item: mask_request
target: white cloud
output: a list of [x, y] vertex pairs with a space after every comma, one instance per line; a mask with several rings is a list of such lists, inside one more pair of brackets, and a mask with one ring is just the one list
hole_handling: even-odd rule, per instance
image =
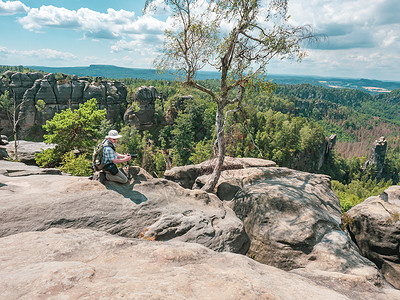
[[64, 52], [52, 49], [46, 49], [48, 48], [33, 50], [20, 50], [10, 49], [4, 46], [0, 46], [0, 52], [2, 55], [11, 59], [24, 57], [22, 58], [25, 59], [46, 60], [69, 61], [77, 59], [77, 56], [69, 52]]
[[91, 10], [87, 8], [81, 8], [76, 11], [49, 5], [31, 9], [27, 16], [20, 18], [19, 21], [25, 29], [32, 31], [38, 31], [48, 27], [54, 27], [67, 29], [71, 29], [82, 32], [84, 37], [96, 39], [121, 39], [128, 34], [162, 34], [167, 26], [169, 21], [163, 22], [150, 15], [141, 16], [135, 19], [135, 13], [124, 10], [117, 11], [113, 9], [109, 8], [106, 13], [102, 13]]
[[289, 66], [283, 63], [280, 71], [290, 68], [297, 73], [331, 76], [335, 74], [336, 76], [374, 78], [397, 80], [399, 75], [394, 66], [399, 62], [400, 44], [400, 2], [396, 0], [290, 0], [289, 4], [289, 12], [292, 24], [299, 25], [310, 24], [314, 29], [316, 33], [327, 37], [318, 43], [311, 46], [308, 57], [302, 64]]
[[[397, 65], [400, 60], [400, 0], [288, 0], [291, 23], [298, 25], [310, 24], [318, 34], [323, 34], [328, 38], [317, 44], [310, 45], [307, 58], [300, 64], [282, 61], [272, 61], [270, 65], [270, 73], [307, 74], [313, 75], [359, 77], [398, 80], [399, 76]], [[131, 11], [110, 9], [102, 13], [86, 8], [75, 10], [47, 5], [30, 9], [19, 1], [0, 1], [0, 15], [26, 12], [26, 16], [18, 19], [25, 30], [46, 32], [46, 28], [60, 28], [73, 30], [82, 34], [83, 39], [91, 39], [83, 42], [86, 46], [73, 51], [86, 51], [89, 41], [96, 41], [94, 48], [102, 46], [101, 51], [92, 51], [92, 53], [80, 53], [78, 58], [68, 52], [55, 52], [49, 49], [30, 51], [18, 51], [0, 47], [0, 58], [15, 56], [18, 66], [26, 58], [35, 57], [34, 61], [43, 59], [39, 53], [48, 55], [52, 58], [83, 62], [106, 63], [136, 67], [152, 67], [152, 62], [162, 48], [164, 30], [174, 28], [173, 19], [169, 16], [170, 11], [163, 0], [154, 0], [155, 10], [142, 16]], [[205, 12], [206, 0], [197, 0], [196, 7], [192, 12], [198, 14]], [[222, 23], [220, 29], [226, 32], [232, 27], [232, 23]], [[110, 48], [111, 56], [106, 55], [107, 44]], [[98, 58], [90, 58], [86, 55], [96, 55]], [[268, 3], [274, 0], [263, 0]]]
[[169, 15], [171, 11], [170, 10], [169, 6], [165, 4], [164, 0], [154, 0], [149, 6], [146, 11], [146, 14], [153, 16], [160, 16]]
[[29, 7], [28, 7], [21, 2], [19, 1], [8, 1], [4, 2], [1, 0], [0, 1], [0, 15], [11, 15], [21, 13], [25, 13], [29, 11]]
[[150, 55], [155, 53], [159, 53], [163, 40], [163, 35], [148, 36], [150, 35], [135, 35], [134, 39], [129, 41], [125, 40], [121, 40], [117, 42], [111, 46], [111, 52], [116, 53], [125, 51], [139, 53], [139, 52], [144, 55]]
[[28, 15], [19, 19], [24, 28], [33, 31], [42, 29], [44, 27], [54, 27], [72, 29], [82, 31], [85, 37], [88, 37], [104, 39], [114, 39], [119, 38], [120, 34], [123, 29], [134, 21], [135, 13], [122, 10], [117, 11], [113, 9], [109, 8], [106, 13], [102, 13], [91, 10], [87, 8], [81, 8], [76, 11], [57, 7], [51, 6], [42, 6], [39, 8], [34, 8], [29, 11]]
[[161, 21], [149, 15], [145, 15], [140, 17], [136, 20], [134, 22], [126, 23], [121, 29], [122, 33], [144, 34], [163, 34], [164, 31], [166, 27], [166, 22]]

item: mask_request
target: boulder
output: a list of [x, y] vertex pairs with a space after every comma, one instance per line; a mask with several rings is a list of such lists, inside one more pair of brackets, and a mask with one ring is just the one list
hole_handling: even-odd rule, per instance
[[[205, 183], [206, 177], [202, 177], [198, 179], [198, 177], [208, 174], [212, 173], [215, 163], [215, 159], [209, 160], [197, 165], [190, 165], [172, 168], [164, 173], [164, 177], [169, 180], [179, 183], [182, 187], [187, 188], [198, 188], [202, 187]], [[224, 162], [222, 169], [225, 170], [241, 169], [245, 168], [268, 167], [277, 166], [273, 161], [261, 159], [253, 158], [239, 158], [225, 157]]]
[[363, 255], [375, 263], [384, 275], [385, 279], [400, 290], [400, 217], [400, 208], [399, 204], [400, 186], [392, 186], [379, 196], [370, 197], [363, 202], [350, 209], [346, 214], [347, 224], [347, 228]]
[[155, 87], [151, 86], [149, 87], [143, 86], [139, 88], [135, 91], [134, 101], [139, 105], [139, 109], [140, 110], [136, 111], [131, 107], [128, 108], [124, 115], [124, 121], [132, 125], [139, 127], [139, 128], [152, 126], [154, 122], [153, 118], [155, 111], [155, 102], [158, 96], [158, 93]]
[[[222, 299], [297, 299], [303, 295], [310, 299], [348, 300], [352, 298], [319, 285], [305, 278], [268, 266], [260, 264], [242, 255], [214, 252], [200, 245], [180, 242], [156, 242], [118, 237], [101, 232], [84, 229], [51, 229], [44, 232], [27, 232], [0, 239], [0, 299], [75, 299], [79, 298], [96, 299]], [[378, 300], [390, 296], [399, 296], [388, 289], [386, 293], [376, 294]]]
[[[6, 135], [0, 135], [0, 145], [3, 146], [9, 144], [8, 139]], [[1, 128], [0, 130], [1, 132]]]
[[272, 167], [260, 167], [223, 171], [216, 188], [217, 192], [223, 185], [237, 189], [228, 205], [244, 223], [245, 229], [251, 240], [251, 244], [247, 255], [262, 263], [274, 266], [286, 270], [296, 270], [296, 272], [306, 273], [310, 276], [317, 276], [321, 281], [328, 280], [334, 274], [338, 281], [361, 287], [376, 285], [380, 286], [384, 284], [383, 278], [374, 264], [362, 256], [356, 246], [345, 232], [341, 231], [341, 210], [339, 200], [330, 187], [330, 180], [328, 176], [297, 171], [286, 168]]
[[5, 147], [4, 146], [0, 146], [0, 160], [9, 158], [8, 152], [7, 151]]
[[[43, 142], [33, 142], [21, 140], [17, 140], [17, 144], [18, 160], [26, 164], [32, 165], [36, 165], [35, 158], [35, 154], [41, 152], [46, 149], [55, 147], [55, 144], [47, 144]], [[15, 156], [15, 149], [14, 142], [12, 142], [6, 148], [9, 155], [13, 157]]]
[[396, 185], [397, 186], [392, 186], [388, 188], [379, 196], [383, 201], [396, 205], [400, 207], [400, 186]]
[[[231, 209], [227, 207], [214, 195], [199, 191], [185, 190], [177, 184], [163, 179], [150, 179], [146, 174], [135, 171], [129, 172], [129, 184], [120, 184], [106, 181], [104, 185], [96, 181], [83, 177], [52, 175], [41, 175], [19, 176], [15, 170], [11, 170], [10, 162], [0, 161], [0, 195], [0, 237], [28, 231], [42, 231], [53, 227], [70, 228], [89, 228], [127, 237], [141, 237], [154, 240], [176, 240], [198, 243], [217, 251], [229, 251], [245, 254], [249, 246], [249, 240], [244, 230], [243, 224], [235, 215]], [[28, 166], [30, 172], [42, 169]], [[22, 163], [14, 166], [21, 172]]]

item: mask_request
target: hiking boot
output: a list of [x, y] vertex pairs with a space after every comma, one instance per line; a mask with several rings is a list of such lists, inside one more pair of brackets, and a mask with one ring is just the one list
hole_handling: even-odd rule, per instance
[[99, 175], [99, 179], [100, 183], [102, 183], [103, 184], [106, 179], [106, 174], [104, 172], [100, 172]]

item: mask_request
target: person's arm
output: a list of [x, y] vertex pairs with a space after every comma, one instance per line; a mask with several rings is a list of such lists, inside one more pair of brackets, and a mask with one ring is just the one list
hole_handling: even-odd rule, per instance
[[131, 158], [130, 154], [123, 155], [118, 153], [116, 153], [117, 157], [118, 158], [113, 159], [112, 162], [116, 164], [119, 163], [127, 162], [127, 161], [131, 160]]

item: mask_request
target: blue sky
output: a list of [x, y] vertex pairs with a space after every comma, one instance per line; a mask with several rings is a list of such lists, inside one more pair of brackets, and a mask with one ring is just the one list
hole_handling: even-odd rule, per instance
[[[32, 0], [10, 1], [0, 0], [0, 65], [82, 66], [87, 66], [91, 64], [110, 64], [123, 67], [142, 68], [153, 68], [152, 62], [161, 50], [164, 30], [169, 22], [168, 11], [160, 8], [156, 14], [143, 16], [142, 11], [145, 0], [115, 0], [111, 1], [93, 0], [54, 0], [50, 1]], [[334, 77], [363, 78], [400, 81], [400, 0], [289, 0], [289, 13], [293, 23], [299, 25], [310, 24], [316, 32], [326, 36], [326, 40], [307, 48], [308, 56], [300, 63], [274, 60], [270, 63], [269, 70], [270, 74], [289, 74], [314, 75]]]

